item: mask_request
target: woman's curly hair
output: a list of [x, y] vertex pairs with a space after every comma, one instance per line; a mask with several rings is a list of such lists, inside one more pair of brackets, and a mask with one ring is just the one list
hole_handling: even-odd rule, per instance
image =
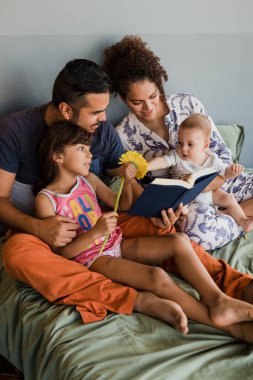
[[112, 84], [111, 88], [112, 92], [117, 93], [125, 99], [131, 83], [133, 83], [147, 79], [155, 83], [159, 90], [161, 95], [164, 97], [163, 81], [168, 81], [168, 76], [165, 70], [160, 63], [160, 58], [155, 55], [150, 49], [147, 44], [142, 40], [140, 36], [127, 35], [120, 41], [105, 49], [104, 52], [105, 59], [102, 68], [110, 77]]

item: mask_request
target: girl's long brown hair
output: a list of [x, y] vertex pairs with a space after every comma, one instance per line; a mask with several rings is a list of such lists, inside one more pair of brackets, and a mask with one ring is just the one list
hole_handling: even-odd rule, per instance
[[91, 141], [91, 134], [85, 130], [78, 126], [66, 121], [58, 122], [49, 127], [48, 128], [39, 145], [38, 152], [39, 178], [35, 184], [33, 188], [33, 192], [35, 196], [37, 195], [40, 190], [44, 188], [53, 181], [58, 173], [58, 167], [52, 157], [54, 153], [63, 153], [65, 145], [72, 145], [81, 144], [90, 145]]

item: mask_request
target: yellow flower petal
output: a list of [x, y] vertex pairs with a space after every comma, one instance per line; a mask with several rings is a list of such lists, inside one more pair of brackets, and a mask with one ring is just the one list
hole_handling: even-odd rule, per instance
[[119, 160], [119, 164], [121, 164], [132, 163], [136, 168], [137, 169], [136, 178], [139, 179], [143, 178], [146, 174], [148, 170], [148, 166], [147, 162], [141, 154], [137, 152], [133, 151], [127, 151], [126, 153], [122, 154]]

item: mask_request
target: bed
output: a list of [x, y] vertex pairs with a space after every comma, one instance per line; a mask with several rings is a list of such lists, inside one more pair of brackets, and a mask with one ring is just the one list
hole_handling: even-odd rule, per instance
[[[190, 330], [188, 336], [183, 336], [166, 324], [141, 314], [135, 313], [131, 316], [110, 314], [102, 321], [86, 325], [82, 323], [79, 313], [72, 306], [56, 305], [48, 302], [35, 290], [9, 276], [3, 267], [0, 252], [0, 353], [24, 374], [25, 380], [127, 380], [131, 379], [146, 380], [191, 380], [204, 379], [227, 380], [225, 379], [242, 380], [253, 379], [253, 346], [238, 342], [220, 330], [190, 321], [189, 326]], [[212, 252], [212, 256], [223, 258], [238, 270], [253, 274], [253, 233], [248, 233], [246, 239], [242, 237], [219, 249]], [[232, 149], [234, 161], [238, 161], [244, 137], [243, 128], [237, 125], [220, 126], [219, 129], [228, 146]], [[178, 278], [173, 276], [180, 285], [197, 297], [197, 293], [188, 285]]]

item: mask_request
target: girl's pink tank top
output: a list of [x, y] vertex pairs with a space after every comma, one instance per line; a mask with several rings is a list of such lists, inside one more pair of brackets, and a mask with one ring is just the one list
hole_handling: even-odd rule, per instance
[[[102, 213], [101, 209], [98, 203], [96, 195], [93, 188], [84, 177], [78, 176], [77, 181], [75, 185], [68, 194], [59, 194], [47, 189], [43, 189], [39, 192], [44, 194], [51, 200], [55, 214], [68, 217], [76, 220], [80, 226], [77, 231], [77, 236], [88, 231], [93, 228]], [[102, 236], [94, 241], [73, 259], [73, 260], [85, 265], [93, 261], [97, 257], [104, 240], [106, 236]], [[122, 237], [122, 232], [119, 226], [111, 234], [104, 248], [104, 252], [112, 250], [113, 251], [116, 246], [120, 244]]]

